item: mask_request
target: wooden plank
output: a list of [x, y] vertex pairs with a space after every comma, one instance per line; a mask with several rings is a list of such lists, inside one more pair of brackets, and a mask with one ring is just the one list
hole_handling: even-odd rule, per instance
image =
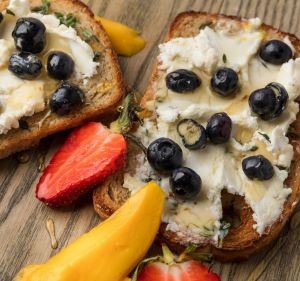
[[[90, 195], [86, 196], [80, 203], [67, 210], [53, 210], [35, 200], [34, 189], [38, 176], [39, 159], [44, 155], [47, 161], [64, 138], [63, 134], [55, 137], [51, 137], [43, 141], [40, 146], [29, 153], [31, 158], [27, 164], [19, 164], [14, 156], [0, 162], [0, 280], [9, 281], [19, 270], [23, 266], [30, 263], [42, 263], [70, 242], [84, 233], [99, 222], [90, 203]], [[259, 16], [265, 22], [300, 36], [299, 24], [300, 6], [300, 1], [294, 0], [157, 0], [150, 1], [129, 0], [85, 0], [95, 12], [105, 17], [124, 22], [140, 31], [148, 43], [145, 49], [139, 54], [131, 58], [119, 58], [125, 78], [131, 85], [142, 93], [145, 89], [157, 54], [157, 45], [162, 42], [170, 23], [178, 13], [188, 10], [197, 10], [246, 17], [252, 17]], [[213, 270], [219, 273], [224, 281], [284, 280], [295, 281], [300, 280], [300, 227], [295, 227], [290, 231], [286, 230], [281, 237], [273, 246], [245, 262], [224, 264], [214, 263]], [[47, 218], [53, 218], [55, 222], [56, 234], [59, 244], [57, 250], [52, 250], [45, 226]]]

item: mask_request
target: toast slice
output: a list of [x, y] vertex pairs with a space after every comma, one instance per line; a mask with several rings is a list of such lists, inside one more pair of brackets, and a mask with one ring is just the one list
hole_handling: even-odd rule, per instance
[[[264, 234], [260, 236], [253, 228], [255, 222], [252, 216], [254, 212], [241, 196], [230, 194], [226, 192], [222, 192], [222, 201], [223, 213], [227, 221], [230, 221], [232, 225], [227, 236], [225, 237], [221, 246], [217, 246], [207, 243], [198, 246], [198, 251], [210, 251], [218, 261], [237, 261], [246, 259], [251, 255], [259, 251], [277, 238], [286, 223], [290, 217], [298, 202], [300, 197], [300, 168], [299, 141], [295, 139], [289, 139], [294, 149], [294, 156], [288, 177], [285, 183], [292, 188], [292, 192], [284, 204], [284, 208], [282, 214], [278, 220], [266, 229]], [[196, 36], [199, 32], [199, 27], [209, 24], [229, 24], [238, 29], [243, 28], [243, 20], [237, 17], [220, 15], [215, 15], [199, 12], [186, 12], [177, 16], [170, 28], [166, 41], [178, 37], [189, 37]], [[128, 197], [130, 193], [123, 185], [123, 171], [106, 180], [106, 182], [96, 189], [93, 195], [94, 207], [99, 216], [104, 219], [110, 216], [115, 210], [119, 208]], [[188, 243], [185, 243], [185, 238], [172, 231], [166, 229], [166, 224], [162, 223], [157, 239], [168, 244], [173, 250], [182, 251]], [[293, 35], [278, 30], [270, 26], [263, 24], [261, 28], [265, 31], [266, 36], [266, 40], [271, 39], [278, 38], [282, 39], [287, 36], [295, 48], [295, 55], [297, 58], [300, 54], [300, 41]], [[161, 71], [156, 66], [145, 94], [141, 102], [141, 106], [145, 106], [147, 102], [153, 100], [157, 85], [156, 84], [161, 75]], [[127, 170], [132, 169], [136, 162], [134, 157], [137, 149], [133, 144], [129, 144], [128, 157], [129, 160]], [[300, 115], [298, 114], [297, 119], [293, 125], [296, 132], [300, 132]], [[145, 116], [151, 116], [152, 113], [148, 111]]]
[[[17, 128], [9, 130], [8, 133], [0, 135], [0, 159], [8, 156], [13, 153], [27, 149], [39, 143], [40, 139], [57, 132], [75, 127], [88, 120], [94, 120], [115, 110], [125, 92], [125, 88], [117, 58], [110, 41], [100, 22], [95, 20], [92, 11], [84, 4], [77, 0], [51, 0], [49, 13], [52, 14], [56, 12], [64, 15], [71, 14], [77, 18], [77, 22], [74, 28], [77, 30], [78, 35], [90, 45], [95, 53], [99, 54], [97, 72], [86, 84], [75, 79], [70, 79], [71, 82], [79, 86], [85, 93], [85, 104], [64, 117], [50, 112], [48, 105], [44, 111], [34, 114], [33, 116], [21, 118], [28, 124], [28, 129]], [[30, 4], [31, 8], [42, 5], [42, 0], [30, 0]], [[5, 0], [0, 2], [0, 11], [4, 11], [10, 1]], [[91, 39], [87, 41], [83, 34], [85, 30], [91, 31], [93, 35]]]

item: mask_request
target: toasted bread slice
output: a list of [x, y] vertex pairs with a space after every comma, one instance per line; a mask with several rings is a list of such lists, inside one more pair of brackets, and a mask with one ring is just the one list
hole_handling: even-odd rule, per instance
[[[84, 39], [83, 31], [86, 30], [92, 31], [94, 38], [88, 42], [94, 52], [100, 53], [99, 64], [96, 74], [85, 85], [82, 81], [70, 80], [75, 84], [79, 85], [85, 94], [85, 104], [79, 107], [68, 115], [60, 116], [50, 112], [48, 105], [44, 111], [22, 119], [28, 123], [28, 129], [12, 129], [6, 134], [0, 135], [0, 159], [22, 150], [27, 149], [36, 144], [43, 138], [51, 134], [77, 126], [85, 121], [98, 118], [104, 114], [111, 113], [116, 107], [125, 92], [125, 88], [117, 58], [110, 41], [100, 22], [94, 19], [94, 15], [86, 5], [77, 0], [52, 0], [49, 13], [57, 12], [64, 15], [73, 14], [78, 20], [75, 27], [80, 37]], [[8, 0], [0, 1], [0, 11], [4, 11], [8, 4]], [[41, 5], [41, 0], [30, 0], [31, 7], [36, 7]]]
[[[300, 196], [300, 169], [299, 142], [295, 140], [290, 140], [294, 148], [294, 157], [286, 184], [292, 188], [292, 193], [288, 198], [284, 205], [284, 209], [279, 219], [272, 225], [266, 229], [265, 233], [261, 237], [253, 228], [253, 211], [245, 201], [243, 197], [223, 192], [222, 197], [223, 212], [227, 220], [232, 221], [232, 226], [228, 234], [223, 241], [222, 246], [216, 246], [207, 244], [203, 245], [199, 245], [198, 251], [211, 251], [217, 260], [224, 261], [234, 261], [246, 259], [251, 255], [259, 251], [276, 239], [298, 203]], [[208, 23], [231, 24], [236, 28], [243, 28], [243, 20], [236, 17], [230, 17], [222, 15], [214, 15], [198, 12], [187, 12], [177, 16], [171, 27], [166, 40], [177, 37], [187, 37], [196, 36], [199, 32], [199, 27]], [[103, 184], [94, 191], [94, 207], [97, 213], [104, 219], [111, 215], [126, 199], [129, 193], [123, 186], [123, 173], [122, 172], [111, 177]], [[184, 238], [171, 231], [166, 231], [166, 224], [162, 223], [157, 239], [166, 243], [174, 250], [181, 251], [184, 247]], [[266, 33], [266, 39], [281, 38], [288, 36], [295, 47], [295, 55], [299, 57], [300, 51], [300, 41], [293, 35], [279, 31], [270, 26], [263, 24], [262, 28]], [[156, 90], [156, 84], [161, 74], [159, 69], [155, 68], [152, 77], [141, 104], [143, 105], [148, 101], [153, 100], [154, 94]], [[297, 132], [300, 132], [300, 115], [298, 114], [294, 127]], [[135, 153], [130, 146], [128, 159], [129, 171], [133, 161], [130, 161], [132, 155]], [[236, 217], [239, 222], [234, 223]]]

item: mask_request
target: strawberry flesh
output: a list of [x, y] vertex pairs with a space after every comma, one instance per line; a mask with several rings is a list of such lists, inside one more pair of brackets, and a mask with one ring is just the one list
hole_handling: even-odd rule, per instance
[[151, 263], [145, 266], [139, 275], [137, 280], [140, 281], [221, 281], [220, 277], [216, 274], [208, 271], [208, 268], [204, 265], [197, 261], [189, 261], [181, 263], [177, 263], [169, 265], [159, 262]]
[[90, 122], [81, 127], [74, 130], [69, 136], [66, 141], [56, 153], [46, 168], [38, 183], [36, 190], [36, 197], [40, 200], [52, 206], [65, 206], [70, 204], [74, 201], [81, 195], [91, 190], [96, 185], [102, 182], [108, 177], [123, 167], [125, 163], [126, 147], [126, 143], [122, 135], [113, 133], [100, 123]]

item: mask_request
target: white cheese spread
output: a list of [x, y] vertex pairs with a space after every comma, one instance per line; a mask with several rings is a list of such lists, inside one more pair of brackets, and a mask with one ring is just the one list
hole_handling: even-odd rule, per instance
[[[209, 239], [217, 243], [222, 212], [221, 191], [225, 188], [229, 193], [242, 195], [253, 210], [254, 228], [260, 235], [279, 218], [282, 212], [284, 202], [291, 192], [290, 188], [284, 185], [293, 156], [293, 149], [285, 135], [290, 124], [296, 119], [296, 115], [299, 110], [298, 104], [294, 101], [299, 94], [300, 80], [300, 59], [291, 60], [280, 66], [275, 66], [268, 63], [262, 63], [258, 57], [257, 53], [262, 41], [264, 33], [259, 29], [261, 24], [260, 19], [252, 19], [245, 23], [246, 28], [240, 31], [229, 32], [222, 29], [206, 27], [200, 31], [199, 35], [192, 38], [176, 38], [159, 46], [160, 52], [158, 58], [160, 62], [159, 67], [164, 74], [161, 80], [157, 82], [156, 91], [156, 102], [152, 105], [157, 113], [157, 118], [156, 122], [148, 120], [136, 133], [146, 145], [160, 137], [167, 137], [172, 139], [181, 146], [184, 156], [183, 166], [190, 167], [200, 175], [202, 180], [202, 188], [198, 197], [185, 202], [169, 197], [170, 191], [168, 177], [162, 177], [160, 183], [167, 195], [165, 211], [163, 220], [167, 225], [167, 229], [174, 231], [186, 241], [200, 243], [209, 238], [202, 231], [212, 230]], [[193, 118], [205, 127], [209, 118], [212, 114], [225, 111], [232, 118], [233, 126], [230, 142], [223, 145], [216, 145], [208, 144], [203, 150], [188, 150], [184, 147], [176, 129], [179, 120], [185, 118]], [[253, 115], [248, 104], [248, 98], [251, 92], [257, 89], [265, 87], [269, 82], [277, 82], [282, 84], [286, 89], [289, 95], [287, 107], [280, 117], [271, 121], [264, 121]], [[240, 83], [240, 89], [234, 98], [227, 98], [221, 97], [212, 92], [210, 88], [210, 81], [211, 73], [221, 66], [230, 67], [237, 71]], [[167, 89], [165, 83], [165, 76], [170, 72], [180, 68], [188, 69], [195, 72], [202, 80], [201, 86], [191, 93], [178, 94]], [[274, 167], [275, 174], [270, 180], [264, 181], [249, 180], [242, 170], [241, 160], [246, 157], [259, 154], [263, 155], [271, 161]], [[148, 164], [137, 166], [136, 171], [128, 175], [140, 180], [146, 177], [145, 170]], [[153, 173], [150, 168], [146, 169], [149, 173]]]
[[[16, 23], [17, 19], [21, 17], [33, 17], [38, 19], [43, 22], [46, 28], [47, 43], [46, 47], [41, 54], [44, 57], [52, 51], [63, 51], [69, 54], [73, 58], [75, 66], [74, 78], [87, 81], [96, 73], [98, 64], [93, 61], [94, 55], [92, 48], [77, 35], [77, 31], [74, 28], [65, 26], [53, 15], [44, 15], [37, 13], [31, 13], [28, 0], [10, 0], [8, 7], [16, 16], [6, 14], [4, 19], [0, 25], [0, 120], [0, 134], [6, 134], [10, 129], [19, 127], [18, 120], [24, 116], [30, 116], [45, 109], [46, 102], [48, 98], [45, 91], [52, 79], [48, 77], [42, 77], [32, 81], [24, 80], [20, 79], [8, 71], [8, 62], [11, 55], [16, 51], [14, 41], [11, 35]], [[20, 94], [23, 90], [24, 94]]]

